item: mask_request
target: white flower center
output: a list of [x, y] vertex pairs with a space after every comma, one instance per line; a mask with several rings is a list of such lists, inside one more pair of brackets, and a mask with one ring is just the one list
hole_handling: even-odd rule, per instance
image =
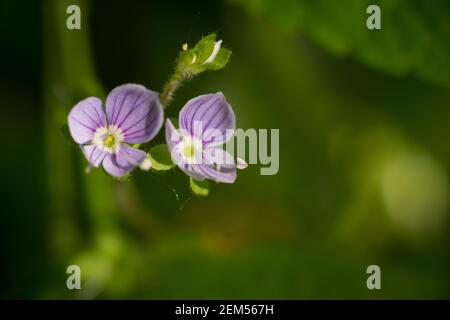
[[197, 164], [201, 163], [202, 147], [202, 141], [194, 137], [190, 136], [184, 136], [182, 141], [178, 144], [178, 149], [183, 159], [184, 164], [185, 163], [192, 164]]
[[115, 126], [109, 126], [108, 128], [104, 127], [101, 127], [96, 130], [93, 140], [93, 144], [104, 151], [111, 153], [115, 153], [119, 152], [120, 148], [120, 144], [122, 143], [124, 139], [123, 134], [121, 129]]

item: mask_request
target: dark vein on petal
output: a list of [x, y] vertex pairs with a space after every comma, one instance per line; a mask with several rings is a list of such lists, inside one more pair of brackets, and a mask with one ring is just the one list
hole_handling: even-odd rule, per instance
[[[216, 101], [220, 99], [220, 97], [215, 101], [214, 102], [207, 110], [206, 109], [200, 118], [201, 119], [203, 119], [207, 113], [208, 112], [212, 109], [212, 107], [218, 102]], [[211, 119], [209, 122], [204, 128], [205, 129], [207, 128], [209, 124], [222, 109], [225, 104], [222, 104], [219, 109], [216, 113]]]
[[[101, 115], [95, 106], [94, 109], [101, 122], [102, 122], [103, 122], [105, 116], [105, 112], [104, 114], [103, 109], [101, 109], [103, 114], [103, 117], [102, 114]], [[104, 124], [102, 123], [102, 127]]]
[[[153, 108], [151, 109], [141, 118], [133, 124], [128, 127], [129, 128], [123, 129], [122, 128], [122, 132], [124, 132], [127, 136], [126, 131], [127, 131], [138, 124], [140, 122], [143, 120], [144, 120], [148, 117], [150, 117], [150, 116], [156, 108], [151, 107]], [[141, 130], [136, 130], [139, 131]]]
[[88, 129], [92, 131], [92, 132], [96, 132], [94, 131], [96, 130], [83, 123], [77, 119], [73, 117], [72, 116], [72, 120], [76, 121], [78, 123]]
[[150, 133], [146, 132], [143, 134], [137, 136], [133, 136], [133, 135], [138, 133], [142, 131], [144, 131], [154, 124], [154, 122], [158, 119], [156, 118], [155, 118], [151, 120], [148, 125], [147, 125], [143, 128], [135, 131], [131, 133], [126, 135], [126, 139], [134, 139], [144, 137], [148, 135]]
[[97, 161], [98, 159], [99, 161], [99, 157], [100, 159], [103, 154], [104, 156], [104, 152], [100, 150], [99, 150], [96, 148], [93, 149], [97, 149], [99, 153], [98, 154], [96, 158], [93, 162], [95, 165]]
[[86, 112], [83, 110], [80, 111], [88, 117], [97, 127], [97, 128], [102, 126], [100, 125], [102, 124], [100, 124], [94, 119]]
[[122, 103], [121, 101], [120, 106], [121, 106], [116, 117], [112, 123], [112, 124], [116, 124], [116, 122], [119, 118], [121, 113], [122, 113], [124, 103], [129, 96], [136, 91], [136, 89], [132, 91], [131, 90], [127, 92], [127, 93], [122, 100]]
[[95, 147], [93, 147], [91, 152], [88, 158], [90, 163], [91, 161], [92, 163], [92, 157], [95, 150]]
[[[195, 111], [191, 119], [190, 124], [190, 129], [193, 130], [193, 123], [196, 115], [199, 109], [200, 109], [206, 104], [210, 102], [215, 97], [211, 97], [199, 105], [198, 107]], [[191, 133], [191, 134], [195, 134], [194, 133], [193, 131], [189, 133]], [[214, 104], [210, 104], [212, 105], [208, 107], [210, 107]], [[189, 130], [190, 132], [189, 128], [185, 128]]]
[[[217, 128], [227, 119], [228, 115], [229, 114], [225, 113], [222, 119], [218, 124], [213, 127], [216, 128]], [[211, 134], [210, 132], [208, 136], [204, 138], [205, 140], [209, 138]], [[225, 131], [225, 140], [226, 138], [226, 129]], [[210, 123], [212, 121], [211, 119]], [[209, 122], [208, 125], [210, 124]]]
[[[112, 105], [111, 111], [111, 115], [110, 113], [111, 118], [112, 118], [114, 114], [117, 101], [117, 95], [114, 95], [114, 101]], [[107, 118], [108, 123], [112, 123], [112, 119], [107, 115], [108, 120]]]
[[146, 102], [144, 98], [144, 101], [138, 104], [137, 105], [137, 100], [140, 99], [140, 98], [144, 92], [143, 90], [136, 98], [130, 109], [130, 111], [128, 113], [123, 119], [120, 124], [116, 125], [120, 128], [122, 125], [130, 115], [132, 113], [137, 109], [137, 107], [141, 105]]
[[[212, 116], [208, 123], [205, 125], [204, 129], [206, 130], [209, 126], [211, 123], [220, 112], [222, 112], [222, 109], [227, 106], [224, 104], [222, 104], [219, 109], [214, 115], [215, 116]], [[227, 115], [227, 113], [225, 113], [225, 118]], [[218, 127], [216, 126], [215, 126], [216, 128]]]

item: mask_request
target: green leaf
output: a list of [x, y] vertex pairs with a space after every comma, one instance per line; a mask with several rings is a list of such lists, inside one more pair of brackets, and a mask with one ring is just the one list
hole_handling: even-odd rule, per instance
[[151, 168], [158, 171], [165, 171], [169, 170], [175, 166], [175, 165], [172, 161], [170, 152], [169, 151], [168, 146], [165, 144], [162, 144], [152, 147], [149, 151], [148, 157], [151, 162]]
[[193, 193], [199, 196], [206, 197], [204, 196], [208, 196], [209, 192], [209, 181], [205, 179], [206, 180], [200, 181], [194, 180], [191, 176], [190, 178], [190, 187]]

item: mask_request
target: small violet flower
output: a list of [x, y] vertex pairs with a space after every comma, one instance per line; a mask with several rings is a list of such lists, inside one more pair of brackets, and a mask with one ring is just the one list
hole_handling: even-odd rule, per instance
[[232, 183], [236, 180], [236, 170], [237, 166], [232, 155], [226, 151], [222, 149], [222, 145], [233, 137], [235, 126], [235, 115], [230, 105], [226, 100], [223, 94], [219, 93], [202, 95], [188, 101], [179, 114], [179, 124], [180, 128], [177, 130], [169, 119], [166, 120], [166, 141], [173, 160], [181, 170], [194, 179], [201, 181], [205, 179], [212, 180], [217, 182]]
[[145, 143], [152, 139], [159, 131], [163, 122], [163, 109], [157, 93], [146, 89], [143, 85], [131, 84], [126, 84], [114, 88], [109, 94], [106, 100], [106, 115], [103, 109], [101, 100], [96, 97], [89, 97], [81, 101], [73, 107], [68, 116], [68, 126], [73, 139], [79, 144], [86, 158], [92, 166], [99, 167], [101, 163], [106, 172], [115, 177], [122, 177], [138, 166], [146, 159], [146, 153], [129, 145]]

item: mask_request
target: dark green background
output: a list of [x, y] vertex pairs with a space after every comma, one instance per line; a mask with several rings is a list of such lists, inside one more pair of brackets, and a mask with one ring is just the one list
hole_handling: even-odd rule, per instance
[[[127, 2], [46, 0], [41, 2], [25, 1], [2, 1], [0, 8], [1, 70], [0, 75], [1, 133], [0, 292], [1, 298], [141, 298], [148, 299], [244, 298], [303, 299], [328, 298], [450, 298], [449, 208], [450, 132], [450, 10], [449, 1], [269, 0]], [[238, 128], [280, 128], [280, 170], [276, 176], [259, 176], [259, 164], [239, 172], [235, 185], [213, 185], [209, 198], [199, 200], [189, 192], [187, 177], [177, 170], [162, 174], [136, 171], [128, 182], [114, 180], [99, 169], [87, 175], [83, 172], [87, 164], [80, 151], [65, 140], [61, 130], [71, 106], [90, 94], [104, 98], [109, 90], [122, 83], [139, 83], [160, 92], [184, 41], [191, 45], [210, 32], [216, 32], [233, 54], [225, 70], [203, 74], [181, 87], [166, 114], [173, 118], [188, 99], [204, 93], [222, 91], [235, 110]], [[67, 4], [79, 3], [82, 13], [82, 31], [68, 31], [65, 26]], [[382, 11], [382, 30], [369, 31], [365, 26], [367, 5], [378, 2]], [[82, 272], [82, 291], [66, 290], [66, 267], [78, 263]], [[366, 268], [373, 263], [381, 267], [382, 290], [366, 289]], [[154, 142], [165, 140], [161, 133]]]

